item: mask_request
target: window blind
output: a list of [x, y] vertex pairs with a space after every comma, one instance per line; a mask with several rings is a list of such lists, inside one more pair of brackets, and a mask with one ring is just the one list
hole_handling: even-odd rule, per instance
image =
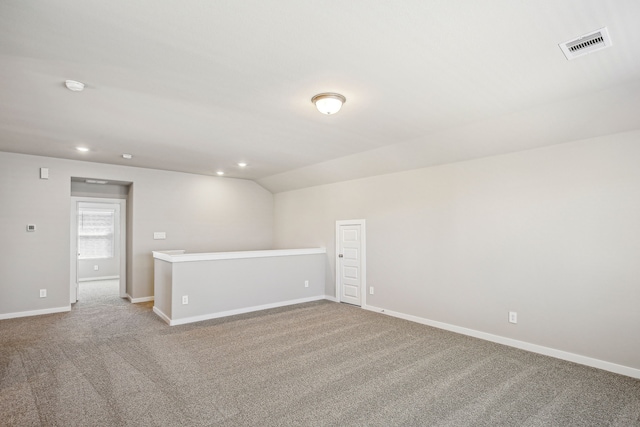
[[88, 259], [111, 258], [114, 256], [114, 239], [115, 217], [115, 210], [105, 209], [85, 209], [79, 209], [78, 216], [78, 247], [79, 259]]

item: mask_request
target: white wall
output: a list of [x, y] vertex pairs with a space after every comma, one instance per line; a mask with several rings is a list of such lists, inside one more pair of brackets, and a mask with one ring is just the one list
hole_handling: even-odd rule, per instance
[[[211, 251], [271, 249], [272, 243], [273, 221], [273, 195], [252, 181], [179, 173], [0, 152], [0, 235], [2, 239], [2, 254], [0, 258], [0, 316], [14, 313], [68, 307], [70, 267], [70, 177], [80, 177], [132, 182], [128, 200], [127, 217], [128, 246], [127, 291], [134, 299], [153, 296], [153, 250], [184, 249], [192, 252]], [[39, 167], [49, 167], [51, 179], [39, 180]], [[153, 231], [166, 231], [167, 240], [153, 240]], [[26, 225], [32, 223], [38, 225], [35, 233], [26, 233]], [[39, 298], [38, 289], [48, 289], [48, 298]]]
[[[517, 153], [279, 193], [275, 197], [275, 248], [325, 246], [330, 264], [325, 293], [334, 295], [335, 243], [335, 220], [363, 218], [367, 220], [367, 285], [375, 287], [375, 295], [366, 295], [368, 305], [586, 356], [636, 369], [640, 368], [640, 308], [640, 132], [633, 132]], [[507, 312], [518, 311], [518, 325], [507, 323]]]

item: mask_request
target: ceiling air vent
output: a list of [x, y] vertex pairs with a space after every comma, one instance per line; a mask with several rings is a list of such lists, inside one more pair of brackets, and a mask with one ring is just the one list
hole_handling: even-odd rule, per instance
[[568, 60], [570, 60], [608, 47], [612, 45], [607, 28], [605, 27], [598, 30], [591, 32], [569, 41], [559, 44], [559, 46]]

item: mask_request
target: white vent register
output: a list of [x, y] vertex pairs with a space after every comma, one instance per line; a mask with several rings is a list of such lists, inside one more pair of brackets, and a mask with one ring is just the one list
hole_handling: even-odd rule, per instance
[[559, 46], [568, 60], [569, 60], [600, 50], [604, 49], [612, 45], [607, 28], [605, 27], [600, 29], [583, 35], [575, 39], [570, 40], [560, 44]]

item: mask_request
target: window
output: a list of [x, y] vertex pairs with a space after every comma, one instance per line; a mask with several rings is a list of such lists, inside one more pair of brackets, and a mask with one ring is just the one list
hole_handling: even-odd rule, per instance
[[97, 209], [81, 208], [78, 213], [78, 247], [79, 259], [89, 259], [110, 258], [114, 258], [114, 240], [115, 218], [115, 210], [111, 209]]

